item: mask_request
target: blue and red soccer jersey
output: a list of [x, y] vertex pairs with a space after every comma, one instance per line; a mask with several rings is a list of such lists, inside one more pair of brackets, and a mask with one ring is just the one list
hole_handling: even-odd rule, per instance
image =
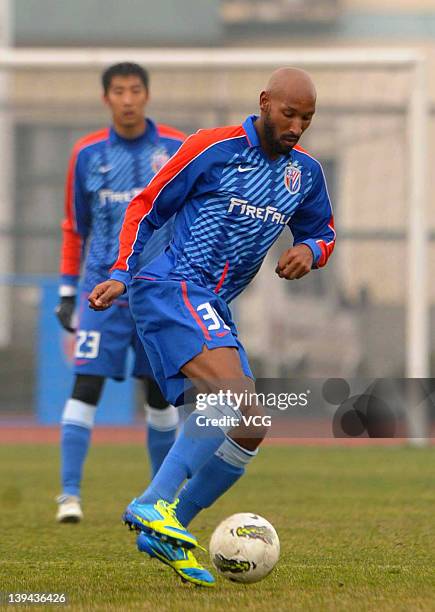
[[[170, 127], [155, 124], [147, 118], [146, 132], [136, 139], [125, 139], [118, 135], [113, 128], [104, 129], [80, 139], [74, 148], [69, 166], [66, 188], [66, 217], [63, 223], [63, 242], [61, 268], [61, 295], [74, 295], [80, 275], [82, 292], [78, 305], [78, 324], [74, 368], [76, 374], [95, 375], [120, 379], [125, 377], [128, 351], [132, 346], [135, 356], [132, 374], [140, 377], [152, 374], [145, 352], [136, 332], [136, 328], [125, 297], [120, 298], [110, 311], [103, 313], [94, 312], [87, 307], [87, 295], [94, 285], [108, 279], [111, 267], [117, 258], [118, 250], [118, 237], [129, 202], [151, 179], [179, 147], [185, 138], [184, 134]], [[142, 264], [154, 259], [165, 248], [171, 237], [172, 225], [171, 221], [156, 232], [141, 255]]]
[[[112, 127], [82, 137], [75, 145], [69, 164], [66, 188], [66, 215], [63, 224], [63, 241], [61, 263], [62, 286], [77, 286], [83, 259], [82, 285], [84, 290], [91, 290], [94, 285], [107, 279], [118, 254], [118, 238], [128, 204], [133, 197], [142, 191], [156, 173], [178, 149], [185, 138], [184, 134], [173, 128], [155, 124], [147, 118], [146, 132], [138, 138], [126, 139], [118, 135]], [[155, 234], [141, 256], [142, 265], [160, 253], [169, 241], [173, 225], [169, 224]]]
[[[211, 349], [234, 346], [238, 351], [241, 370], [245, 376], [252, 377], [248, 360], [227, 304], [242, 292], [258, 271], [268, 250], [287, 226], [292, 230], [295, 244], [307, 244], [313, 253], [313, 266], [324, 266], [334, 247], [335, 236], [331, 206], [321, 165], [301, 148], [294, 148], [289, 154], [272, 161], [264, 155], [254, 126], [255, 116], [250, 116], [242, 125], [200, 131], [186, 140], [179, 150], [158, 173], [143, 192], [133, 199], [127, 211], [121, 232], [119, 257], [110, 277], [128, 285], [135, 274], [129, 290], [129, 302], [139, 335], [150, 361], [155, 378], [167, 400], [176, 405], [182, 403], [185, 390], [189, 384], [182, 372], [183, 366], [203, 350], [204, 345]], [[155, 231], [176, 213], [171, 243], [164, 253], [138, 271], [140, 253]]]
[[169, 246], [162, 255], [143, 268], [141, 275], [157, 278], [186, 279], [213, 292], [229, 302], [242, 292], [258, 271], [268, 250], [287, 226], [291, 229], [295, 244], [305, 243], [312, 249], [314, 268], [325, 265], [334, 247], [335, 239], [332, 211], [324, 175], [320, 163], [299, 147], [273, 161], [263, 154], [254, 124], [256, 116], [249, 116], [242, 125], [198, 131], [187, 139], [179, 150], [157, 174], [145, 190], [133, 199], [127, 211], [120, 237], [119, 257], [110, 277], [129, 285], [132, 274], [138, 271], [140, 253], [153, 233], [176, 213], [173, 235]]

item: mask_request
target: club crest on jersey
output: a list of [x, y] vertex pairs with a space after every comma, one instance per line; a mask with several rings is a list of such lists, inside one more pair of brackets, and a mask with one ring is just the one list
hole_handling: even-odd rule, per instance
[[289, 193], [293, 195], [299, 193], [301, 186], [301, 170], [292, 164], [291, 164], [285, 167], [284, 174], [284, 183]]
[[157, 173], [161, 168], [168, 160], [170, 156], [169, 156], [167, 152], [163, 150], [159, 150], [154, 153], [151, 159], [151, 166], [153, 173]]

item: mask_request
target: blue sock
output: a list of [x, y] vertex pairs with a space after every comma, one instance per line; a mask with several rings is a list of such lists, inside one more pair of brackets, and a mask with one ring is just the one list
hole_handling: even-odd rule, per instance
[[201, 469], [192, 479], [188, 481], [181, 491], [179, 497], [179, 501], [176, 512], [178, 520], [186, 527], [201, 510], [211, 505], [224, 493], [245, 473], [245, 467], [236, 467], [225, 462], [215, 454]]
[[226, 432], [233, 427], [235, 423], [221, 426], [201, 425], [207, 417], [212, 418], [217, 418], [228, 415], [234, 418], [234, 410], [228, 405], [217, 407], [209, 406], [205, 412], [194, 411], [186, 420], [181, 431], [150, 485], [138, 499], [139, 503], [154, 503], [159, 499], [163, 499], [172, 503], [178, 490], [185, 480], [197, 473], [201, 468], [214, 454], [224, 441]]
[[178, 413], [178, 409], [171, 405], [164, 408], [160, 409], [149, 406], [145, 407], [147, 418], [147, 443], [153, 477], [155, 476], [168, 452], [175, 440], [177, 432], [177, 428], [179, 420]]
[[61, 443], [61, 451], [62, 463], [61, 474], [63, 493], [70, 495], [80, 496], [80, 490], [83, 466], [89, 447], [91, 435], [91, 430], [86, 427], [66, 423], [62, 424]]
[[159, 469], [169, 450], [172, 446], [176, 438], [177, 428], [174, 429], [163, 431], [154, 428], [148, 424], [147, 431], [147, 445], [150, 458], [152, 473], [152, 477], [154, 477]]
[[79, 400], [70, 398], [66, 403], [62, 417], [61, 440], [61, 470], [62, 492], [66, 494], [80, 496], [80, 491], [82, 476], [83, 466], [88, 452], [95, 415], [96, 410], [96, 406], [83, 402]]
[[231, 487], [236, 483], [245, 472], [246, 465], [258, 452], [244, 449], [227, 437], [222, 445], [213, 456], [192, 479], [188, 481], [180, 492], [179, 501], [176, 512], [178, 520], [186, 527], [201, 510], [210, 506]]

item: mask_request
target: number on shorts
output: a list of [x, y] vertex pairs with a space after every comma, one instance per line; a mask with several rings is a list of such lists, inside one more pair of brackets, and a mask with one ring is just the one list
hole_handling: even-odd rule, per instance
[[227, 330], [230, 330], [230, 328], [223, 320], [214, 308], [208, 302], [202, 304], [197, 307], [197, 312], [205, 311], [205, 314], [200, 314], [205, 322], [210, 320], [212, 321], [207, 327], [208, 331], [213, 331], [221, 328], [222, 327]]
[[77, 338], [75, 356], [77, 358], [81, 358], [92, 359], [98, 356], [101, 334], [100, 332], [94, 331], [79, 330], [77, 333]]

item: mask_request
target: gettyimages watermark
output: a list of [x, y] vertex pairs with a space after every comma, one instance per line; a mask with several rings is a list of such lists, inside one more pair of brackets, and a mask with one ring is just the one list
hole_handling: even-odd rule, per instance
[[[309, 390], [302, 394], [291, 393], [259, 393], [246, 390], [239, 392], [228, 389], [220, 390], [216, 393], [198, 393], [195, 399], [194, 405], [197, 412], [196, 423], [198, 427], [216, 426], [221, 427], [237, 427], [241, 425], [248, 427], [272, 427], [272, 415], [259, 413], [258, 412], [263, 407], [272, 407], [282, 411], [298, 405], [303, 407], [308, 405]], [[257, 407], [257, 413], [253, 413], [253, 407]]]
[[325, 379], [256, 379], [255, 385], [244, 380], [210, 381], [195, 381], [196, 392], [186, 386], [186, 403], [182, 410], [185, 418], [193, 412], [196, 427], [192, 429], [191, 435], [214, 435], [216, 427], [229, 431], [237, 428], [238, 437], [253, 437], [266, 428], [268, 437], [285, 438], [435, 438], [435, 406], [435, 379], [409, 379], [399, 378], [379, 379], [357, 378], [347, 379], [329, 378]]
[[236, 410], [240, 410], [246, 405], [261, 405], [276, 408], [281, 411], [298, 406], [305, 407], [308, 405], [308, 400], [311, 390], [307, 388], [307, 391], [299, 393], [289, 392], [274, 393], [254, 392], [246, 390], [239, 392], [227, 389], [225, 390], [220, 390], [216, 393], [197, 393], [195, 400], [195, 407], [199, 410], [205, 410], [208, 405], [228, 404]]

